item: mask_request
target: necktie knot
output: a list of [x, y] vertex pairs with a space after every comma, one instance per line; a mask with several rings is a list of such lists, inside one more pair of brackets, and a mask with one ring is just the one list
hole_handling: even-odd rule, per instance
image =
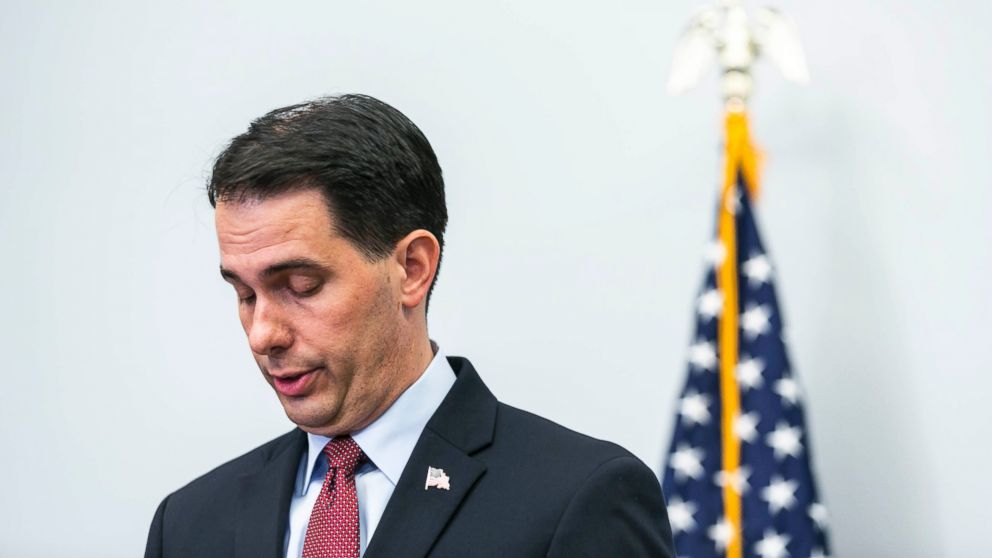
[[338, 436], [328, 442], [323, 451], [328, 461], [330, 467], [336, 468], [342, 473], [347, 476], [353, 475], [357, 467], [365, 458], [365, 454], [354, 440], [349, 436]]

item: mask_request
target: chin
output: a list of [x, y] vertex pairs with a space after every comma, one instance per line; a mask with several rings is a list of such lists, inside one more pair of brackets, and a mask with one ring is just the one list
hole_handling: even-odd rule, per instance
[[329, 428], [337, 414], [338, 406], [331, 403], [321, 402], [314, 396], [289, 401], [281, 396], [280, 398], [287, 416], [291, 421], [307, 432], [318, 433]]

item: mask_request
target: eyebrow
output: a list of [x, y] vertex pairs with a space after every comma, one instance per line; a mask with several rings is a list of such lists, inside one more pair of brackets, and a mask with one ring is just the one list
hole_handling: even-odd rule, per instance
[[[327, 272], [327, 267], [315, 260], [303, 257], [288, 260], [273, 264], [265, 268], [259, 275], [259, 280], [264, 280], [283, 272], [290, 270], [311, 270]], [[225, 280], [243, 283], [245, 282], [234, 272], [225, 268], [221, 264], [220, 269], [220, 274]]]

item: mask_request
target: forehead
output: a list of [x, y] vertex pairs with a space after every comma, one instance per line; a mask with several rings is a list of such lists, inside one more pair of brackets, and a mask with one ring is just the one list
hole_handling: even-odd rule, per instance
[[263, 200], [219, 202], [216, 207], [215, 222], [223, 267], [230, 268], [245, 266], [265, 265], [273, 259], [283, 259], [287, 257], [314, 257], [327, 250], [335, 237], [330, 215], [323, 197], [317, 190], [309, 189], [289, 192]]

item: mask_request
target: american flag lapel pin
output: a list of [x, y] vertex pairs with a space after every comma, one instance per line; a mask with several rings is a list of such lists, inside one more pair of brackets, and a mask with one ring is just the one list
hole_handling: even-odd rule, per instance
[[450, 490], [450, 479], [445, 473], [443, 469], [431, 467], [428, 467], [428, 471], [425, 486], [425, 490], [427, 490], [431, 487], [438, 488], [436, 489]]

